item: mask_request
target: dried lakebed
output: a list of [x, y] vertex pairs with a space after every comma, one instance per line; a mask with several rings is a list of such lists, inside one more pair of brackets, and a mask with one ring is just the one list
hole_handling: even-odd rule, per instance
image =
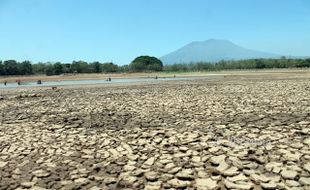
[[[100, 85], [107, 84], [105, 85], [116, 84], [124, 84], [129, 83], [129, 84], [150, 83], [156, 83], [165, 81], [186, 80], [190, 80], [193, 78], [189, 77], [160, 77], [156, 79], [155, 77], [143, 77], [139, 78], [114, 78], [110, 80], [110, 81], [106, 79], [78, 80], [70, 80], [48, 81], [43, 81], [42, 84], [37, 84], [37, 82], [22, 82], [19, 86], [16, 82], [12, 82], [5, 84], [7, 85], [0, 85], [0, 90], [3, 89], [17, 88], [34, 87], [50, 87], [55, 86], [53, 87], [84, 85], [97, 85], [102, 84]], [[215, 77], [217, 76], [212, 76], [204, 77], [205, 78], [210, 78], [210, 79]]]
[[124, 86], [112, 87], [68, 88], [55, 90], [39, 89], [27, 89], [2, 92], [0, 103], [0, 189], [151, 189], [256, 189], [310, 189], [310, 86], [309, 79], [274, 80], [270, 79], [253, 79], [243, 80], [226, 78], [216, 81], [199, 80], [195, 81], [175, 81], [162, 84]]

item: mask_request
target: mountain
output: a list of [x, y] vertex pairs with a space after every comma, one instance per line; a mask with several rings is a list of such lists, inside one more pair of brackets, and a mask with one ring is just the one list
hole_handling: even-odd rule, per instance
[[212, 39], [205, 41], [198, 41], [190, 43], [179, 49], [160, 58], [164, 64], [185, 63], [196, 62], [200, 61], [211, 62], [217, 62], [223, 60], [235, 60], [257, 58], [279, 58], [280, 55], [270, 53], [262, 52], [244, 48], [233, 43], [227, 40], [219, 40]]

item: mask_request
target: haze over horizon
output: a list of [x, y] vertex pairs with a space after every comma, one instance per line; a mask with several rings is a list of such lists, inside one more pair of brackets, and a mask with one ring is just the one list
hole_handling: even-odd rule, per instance
[[147, 1], [141, 0], [124, 1], [118, 0], [93, 0], [89, 1], [77, 0], [69, 0], [65, 1], [57, 0], [0, 0], [0, 60], [12, 59], [21, 60], [29, 60], [35, 62], [44, 61], [53, 61], [70, 62], [74, 60], [97, 61], [112, 61], [117, 64], [122, 65], [130, 63], [134, 58], [140, 55], [149, 55], [159, 57], [163, 56], [193, 41], [204, 41], [210, 39], [219, 39], [228, 40], [243, 47], [255, 50], [289, 56], [310, 56], [310, 45], [310, 0], [278, 0], [270, 1], [266, 0], [252, 1], [238, 0], [234, 1], [224, 0], [217, 1], [205, 0], [195, 0], [191, 1], [179, 0], [151, 0]]

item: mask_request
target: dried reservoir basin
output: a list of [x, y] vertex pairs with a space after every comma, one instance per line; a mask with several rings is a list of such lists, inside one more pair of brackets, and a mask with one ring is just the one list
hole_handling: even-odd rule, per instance
[[[27, 81], [27, 78], [25, 81], [21, 81], [20, 85], [16, 82], [11, 81], [5, 85], [0, 85], [0, 89], [18, 88], [27, 87], [49, 87], [53, 86], [57, 87], [62, 86], [66, 86], [87, 85], [97, 85], [102, 84], [100, 85], [117, 84], [129, 84], [150, 83], [155, 83], [164, 81], [185, 80], [191, 80], [195, 78], [187, 77], [162, 77], [158, 78], [152, 77], [145, 77], [143, 78], [111, 78], [111, 80], [105, 79], [91, 79], [85, 80], [87, 79], [79, 80], [80, 79], [74, 80], [64, 80], [48, 81], [44, 81], [40, 84], [37, 83], [39, 82], [31, 81]], [[214, 78], [214, 76], [211, 76], [207, 78]]]
[[82, 86], [52, 90], [48, 88], [35, 88], [0, 90], [0, 189], [157, 189], [310, 189], [310, 72], [288, 72], [280, 75], [273, 73], [262, 75], [236, 75], [223, 78], [191, 80], [167, 81], [150, 84], [121, 84], [108, 86], [104, 85]]

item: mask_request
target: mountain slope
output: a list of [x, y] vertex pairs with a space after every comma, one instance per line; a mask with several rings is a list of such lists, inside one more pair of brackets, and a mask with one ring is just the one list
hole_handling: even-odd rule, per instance
[[160, 58], [163, 62], [165, 64], [182, 63], [186, 63], [202, 61], [209, 62], [217, 62], [223, 60], [235, 60], [255, 58], [277, 58], [281, 56], [279, 55], [268, 53], [247, 49], [239, 46], [229, 41], [225, 40], [221, 40], [209, 39], [211, 40], [203, 41], [193, 42], [175, 51]]

